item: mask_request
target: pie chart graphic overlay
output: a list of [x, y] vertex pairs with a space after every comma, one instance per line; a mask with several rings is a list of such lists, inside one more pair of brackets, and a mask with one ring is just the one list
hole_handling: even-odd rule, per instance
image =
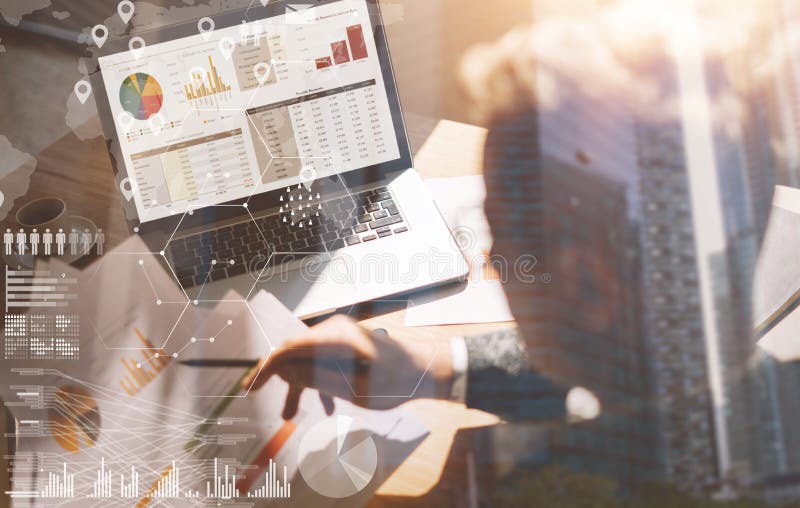
[[163, 103], [163, 92], [160, 84], [154, 77], [148, 74], [139, 72], [128, 76], [123, 81], [121, 85], [119, 94], [121, 106], [136, 119], [141, 120], [146, 120], [160, 111]]
[[48, 418], [54, 440], [66, 451], [73, 453], [94, 445], [100, 434], [101, 419], [97, 403], [88, 391], [83, 388], [75, 386], [64, 386], [59, 388], [53, 393], [48, 412]]
[[361, 492], [371, 481], [377, 468], [377, 449], [371, 433], [365, 430], [354, 430], [356, 420], [348, 416], [340, 415], [323, 420], [314, 426], [302, 437], [297, 454], [301, 459], [299, 470], [306, 483], [316, 492], [329, 498], [345, 498]]

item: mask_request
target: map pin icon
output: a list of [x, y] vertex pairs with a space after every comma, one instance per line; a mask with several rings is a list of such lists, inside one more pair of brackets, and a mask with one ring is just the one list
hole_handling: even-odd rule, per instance
[[101, 24], [97, 24], [92, 28], [91, 33], [93, 39], [98, 48], [102, 48], [108, 37], [109, 32], [106, 26]]
[[161, 114], [157, 114], [152, 116], [148, 119], [148, 124], [151, 130], [155, 135], [159, 135], [162, 131], [165, 123], [163, 116]]
[[74, 88], [74, 92], [81, 104], [85, 104], [86, 100], [87, 100], [91, 93], [91, 86], [89, 82], [85, 80], [80, 80], [75, 84]]
[[204, 40], [208, 40], [211, 36], [215, 28], [215, 23], [213, 19], [209, 17], [204, 17], [199, 20], [197, 25], [199, 33], [200, 33]]
[[220, 40], [219, 44], [219, 48], [223, 55], [226, 60], [229, 60], [233, 52], [235, 45], [235, 41], [229, 37], [225, 37]]
[[127, 177], [120, 181], [119, 188], [126, 200], [130, 202], [133, 197], [135, 191], [134, 190], [133, 182]]
[[138, 60], [142, 54], [146, 45], [144, 40], [140, 37], [132, 37], [129, 42], [129, 48], [134, 58]]
[[129, 0], [122, 0], [118, 5], [118, 14], [126, 25], [131, 19], [135, 9], [133, 2]]
[[117, 121], [122, 128], [124, 132], [128, 133], [131, 129], [135, 120], [133, 116], [127, 111], [121, 111], [117, 117]]
[[302, 168], [299, 175], [302, 184], [309, 192], [313, 183], [317, 178], [317, 174], [316, 170], [312, 167], [307, 166]]
[[264, 85], [267, 81], [269, 79], [270, 71], [269, 65], [263, 62], [261, 62], [256, 64], [253, 68], [254, 74], [260, 85]]

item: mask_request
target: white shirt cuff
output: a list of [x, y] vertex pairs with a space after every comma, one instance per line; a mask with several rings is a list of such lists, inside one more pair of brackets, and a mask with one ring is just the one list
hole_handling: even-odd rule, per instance
[[453, 378], [451, 387], [450, 400], [463, 403], [466, 401], [467, 387], [468, 351], [464, 337], [453, 337], [451, 340], [452, 366]]

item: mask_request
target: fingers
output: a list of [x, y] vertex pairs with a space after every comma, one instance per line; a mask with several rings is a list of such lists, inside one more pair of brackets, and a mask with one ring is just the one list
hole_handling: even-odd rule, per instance
[[325, 412], [328, 416], [332, 415], [335, 409], [335, 405], [332, 397], [323, 393], [324, 392], [319, 392], [319, 396]]
[[374, 358], [375, 348], [370, 334], [351, 319], [343, 316], [335, 316], [309, 329], [304, 335], [286, 340], [280, 348], [274, 352], [244, 378], [241, 384], [243, 389], [258, 389], [282, 368], [290, 364], [300, 373], [327, 361], [346, 363], [356, 358]]
[[292, 385], [290, 384], [288, 393], [287, 394], [284, 406], [283, 414], [282, 416], [284, 420], [290, 420], [295, 416], [298, 410], [300, 400], [304, 387], [300, 385]]

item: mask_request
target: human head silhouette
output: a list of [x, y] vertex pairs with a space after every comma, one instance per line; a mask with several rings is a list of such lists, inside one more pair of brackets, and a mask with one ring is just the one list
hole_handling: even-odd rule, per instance
[[59, 228], [58, 232], [61, 233], [63, 233], [63, 229], [61, 228]]
[[48, 228], [47, 227], [45, 232], [48, 233], [50, 232], [50, 229]]

